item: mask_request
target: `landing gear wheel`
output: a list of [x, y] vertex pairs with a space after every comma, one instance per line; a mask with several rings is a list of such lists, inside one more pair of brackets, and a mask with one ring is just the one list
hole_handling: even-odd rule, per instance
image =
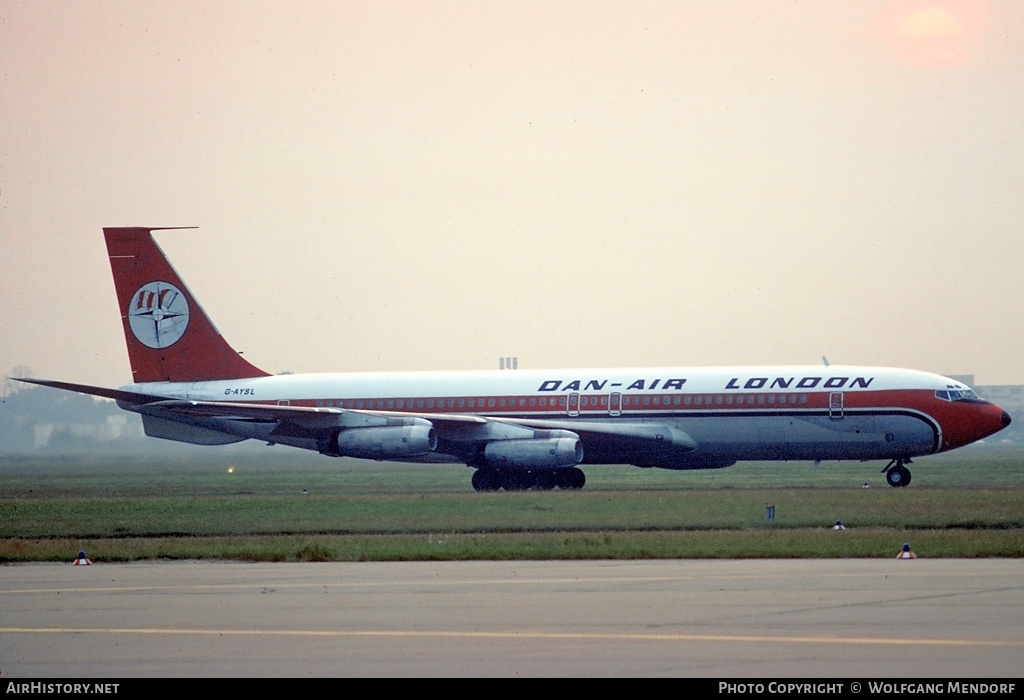
[[537, 472], [534, 487], [539, 490], [551, 490], [555, 488], [557, 484], [557, 477], [553, 470], [543, 470]]
[[575, 467], [573, 468], [559, 470], [555, 475], [557, 479], [557, 485], [564, 490], [577, 490], [582, 489], [585, 484], [585, 475], [583, 471]]
[[516, 491], [527, 490], [535, 486], [536, 476], [531, 470], [511, 469], [498, 472], [501, 480], [501, 487], [508, 491]]
[[502, 484], [499, 472], [491, 468], [481, 467], [472, 475], [472, 484], [475, 490], [480, 491], [498, 491]]
[[571, 488], [578, 490], [583, 488], [586, 482], [585, 472], [577, 468], [573, 468], [571, 471], [573, 475]]
[[887, 471], [886, 476], [888, 483], [894, 487], [904, 487], [910, 484], [912, 476], [909, 470], [901, 464], [898, 464]]

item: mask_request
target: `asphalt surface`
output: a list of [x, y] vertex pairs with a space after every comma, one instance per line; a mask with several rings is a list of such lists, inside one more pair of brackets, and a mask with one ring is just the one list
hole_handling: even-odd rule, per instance
[[279, 564], [176, 562], [121, 564], [26, 564], [0, 567], [0, 677], [393, 676], [675, 676], [784, 678], [1017, 677], [1024, 657], [1024, 560], [895, 560], [883, 560], [798, 560], [455, 562]]

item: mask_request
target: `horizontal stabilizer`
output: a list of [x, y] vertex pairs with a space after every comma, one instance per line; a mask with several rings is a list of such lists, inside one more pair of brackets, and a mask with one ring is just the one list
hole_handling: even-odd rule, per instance
[[138, 405], [147, 404], [166, 400], [166, 397], [157, 396], [100, 387], [58, 381], [27, 378], [14, 378], [18, 381], [91, 395], [130, 403]]

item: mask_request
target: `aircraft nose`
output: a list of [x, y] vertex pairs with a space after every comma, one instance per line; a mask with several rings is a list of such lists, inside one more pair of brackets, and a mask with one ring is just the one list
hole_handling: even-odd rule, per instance
[[1002, 413], [1002, 423], [1003, 429], [1010, 425], [1012, 419], [1009, 413], [1005, 409]]

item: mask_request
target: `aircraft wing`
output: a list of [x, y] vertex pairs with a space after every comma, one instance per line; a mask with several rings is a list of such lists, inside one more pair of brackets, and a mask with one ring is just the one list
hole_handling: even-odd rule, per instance
[[334, 428], [346, 429], [373, 426], [406, 424], [417, 419], [428, 422], [435, 427], [441, 440], [459, 443], [485, 443], [497, 440], [521, 440], [559, 434], [563, 436], [574, 434], [589, 449], [605, 452], [642, 448], [670, 449], [674, 452], [688, 453], [696, 450], [696, 443], [688, 434], [672, 426], [653, 423], [626, 423], [586, 419], [539, 419], [457, 414], [447, 414], [297, 406], [285, 404], [264, 404], [191, 400], [50, 380], [23, 378], [19, 381], [112, 399], [135, 405], [133, 409], [144, 416], [193, 423], [217, 430], [209, 420], [275, 424], [268, 436], [310, 438]]
[[598, 420], [524, 419], [495, 417], [490, 420], [531, 428], [551, 430], [565, 430], [578, 434], [585, 444], [612, 443], [625, 441], [672, 448], [681, 452], [693, 452], [697, 446], [692, 437], [686, 433], [669, 425], [646, 423], [603, 422]]
[[478, 416], [421, 413], [283, 405], [223, 402], [173, 399], [169, 400], [146, 403], [146, 410], [155, 409], [185, 416], [241, 420], [246, 419], [268, 422], [283, 420], [328, 426], [345, 427], [356, 427], [363, 424], [361, 420], [347, 421], [344, 416], [369, 416], [400, 419], [421, 418], [435, 423], [486, 424], [489, 419]]
[[180, 400], [166, 400], [146, 405], [146, 412], [153, 410], [164, 411], [184, 416], [272, 422], [279, 421], [282, 425], [275, 432], [280, 433], [291, 424], [306, 431], [319, 428], [336, 427], [348, 428], [366, 426], [368, 417], [403, 420], [414, 418], [427, 420], [437, 428], [442, 440], [450, 436], [471, 440], [507, 439], [523, 436], [485, 429], [488, 423], [544, 431], [567, 431], [576, 434], [586, 443], [627, 441], [672, 448], [682, 452], [693, 452], [697, 445], [688, 434], [670, 426], [645, 423], [620, 423], [580, 420], [525, 419], [473, 415], [403, 412], [280, 405]]

